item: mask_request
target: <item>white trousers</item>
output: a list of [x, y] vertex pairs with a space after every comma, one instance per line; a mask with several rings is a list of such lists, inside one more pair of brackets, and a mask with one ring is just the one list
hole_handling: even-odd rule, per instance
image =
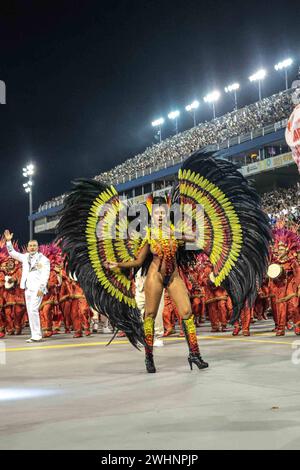
[[26, 307], [28, 315], [30, 328], [31, 332], [31, 338], [35, 340], [39, 340], [42, 338], [40, 322], [39, 308], [42, 302], [43, 296], [37, 297], [37, 291], [31, 291], [27, 289], [25, 291], [25, 295]]
[[[163, 337], [164, 331], [163, 319], [164, 301], [164, 293], [163, 291], [162, 295], [156, 318], [155, 319], [155, 333], [154, 331], [155, 338], [159, 338]], [[135, 299], [137, 303], [137, 307], [140, 309], [142, 316], [144, 316], [145, 308], [145, 296], [144, 291], [141, 292], [137, 290], [136, 292]]]

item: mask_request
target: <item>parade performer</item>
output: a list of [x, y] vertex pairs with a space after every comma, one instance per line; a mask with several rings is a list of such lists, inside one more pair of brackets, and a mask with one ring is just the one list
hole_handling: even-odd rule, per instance
[[50, 262], [43, 254], [38, 252], [38, 242], [35, 240], [29, 240], [27, 247], [27, 253], [21, 253], [15, 250], [12, 244], [13, 233], [8, 230], [5, 230], [4, 234], [9, 255], [13, 258], [22, 263], [22, 275], [20, 285], [21, 289], [25, 289], [25, 299], [31, 333], [31, 338], [26, 341], [29, 342], [41, 341], [42, 337], [41, 332], [39, 309], [43, 297], [47, 290], [46, 288], [50, 272]]
[[5, 319], [3, 305], [4, 307], [4, 300], [3, 296], [4, 292], [5, 276], [1, 268], [0, 273], [0, 338], [4, 338], [5, 337], [6, 327], [5, 329], [6, 325]]
[[242, 331], [243, 336], [250, 336], [250, 326], [251, 320], [253, 316], [253, 308], [251, 308], [246, 304], [241, 311], [240, 316], [240, 320], [237, 320], [234, 324], [234, 329], [232, 333], [233, 336], [237, 336], [239, 333], [241, 329]]
[[55, 281], [54, 296], [55, 302], [54, 300], [53, 313], [53, 334], [55, 335], [60, 333], [61, 324], [62, 324], [64, 318], [59, 299], [60, 289], [63, 281], [62, 276], [62, 272], [61, 264], [56, 264], [53, 269], [54, 274], [55, 273], [56, 277], [54, 277]]
[[297, 274], [295, 268], [297, 264], [297, 253], [300, 248], [300, 238], [295, 232], [290, 230], [281, 228], [273, 230], [274, 244], [272, 250], [271, 264], [268, 269], [268, 273], [270, 280], [269, 288], [270, 292], [271, 305], [275, 324], [276, 335], [281, 336], [285, 335], [285, 331], [288, 320], [292, 320], [295, 326], [295, 333], [299, 334], [300, 319], [299, 318], [299, 304]]
[[61, 286], [59, 290], [58, 296], [59, 306], [63, 316], [63, 320], [65, 329], [65, 333], [70, 333], [72, 328], [71, 313], [71, 307], [72, 303], [71, 296], [72, 295], [71, 282], [64, 268], [60, 268], [59, 273], [61, 280]]
[[4, 313], [6, 321], [6, 332], [9, 336], [15, 334], [20, 335], [22, 331], [23, 319], [25, 312], [25, 304], [24, 291], [20, 288], [21, 276], [21, 268], [20, 263], [9, 257], [3, 267], [5, 277], [3, 297], [4, 303]]
[[210, 273], [209, 278], [206, 284], [205, 291], [205, 302], [208, 314], [209, 319], [211, 323], [211, 332], [227, 331], [227, 324], [228, 318], [232, 315], [228, 315], [229, 311], [231, 314], [231, 309], [232, 305], [228, 295], [225, 289], [220, 286], [216, 286], [213, 280], [213, 273]]
[[84, 330], [85, 337], [91, 335], [90, 326], [90, 321], [92, 313], [86, 299], [83, 291], [77, 280], [76, 276], [74, 274], [70, 281], [71, 293], [70, 297], [71, 301], [71, 309], [70, 314], [72, 326], [74, 330], [74, 334], [73, 337], [76, 338], [82, 337], [82, 330]]
[[40, 252], [50, 260], [50, 273], [47, 285], [47, 293], [44, 295], [43, 300], [40, 306], [40, 318], [43, 337], [49, 337], [53, 335], [53, 325], [59, 315], [57, 312], [58, 300], [58, 290], [61, 284], [61, 280], [57, 267], [62, 263], [61, 252], [60, 248], [54, 243], [40, 246]]
[[[203, 301], [204, 295], [201, 276], [203, 273], [199, 270], [199, 266], [196, 265], [193, 269], [192, 266], [188, 271], [184, 272], [181, 270], [179, 270], [180, 275], [184, 282], [188, 291], [191, 303], [192, 311], [195, 321], [196, 326], [199, 326], [204, 317]], [[184, 337], [184, 334], [180, 335]], [[181, 326], [181, 320], [180, 323]]]
[[269, 305], [269, 281], [267, 278], [263, 283], [260, 290], [259, 289], [258, 295], [255, 301], [254, 308], [254, 316], [259, 320], [267, 320], [267, 312]]
[[[134, 236], [134, 230], [128, 231], [129, 222], [124, 213], [124, 203], [114, 188], [93, 180], [77, 180], [74, 188], [65, 200], [58, 228], [58, 235], [66, 261], [66, 268], [76, 275], [91, 307], [103, 312], [109, 317], [112, 326], [125, 332], [130, 342], [137, 347], [140, 343], [145, 346], [145, 359], [147, 372], [156, 372], [153, 356], [154, 321], [164, 287], [174, 302], [182, 319], [183, 327], [189, 351], [188, 361], [192, 369], [193, 363], [200, 369], [209, 366], [200, 355], [191, 305], [186, 287], [179, 274], [178, 267], [184, 270], [195, 263], [197, 254], [203, 251], [212, 261], [215, 285], [223, 285], [233, 301], [233, 319], [237, 318], [247, 299], [252, 306], [262, 282], [267, 267], [268, 247], [271, 238], [268, 221], [260, 206], [260, 198], [235, 166], [226, 161], [213, 158], [212, 153], [195, 152], [184, 162], [178, 174], [178, 181], [172, 193], [172, 205], [176, 204], [183, 213], [188, 205], [192, 213], [190, 223], [170, 224], [169, 209], [166, 199], [151, 199], [147, 205], [150, 216], [147, 229]], [[135, 300], [131, 270], [142, 266], [146, 274], [145, 289], [145, 316], [143, 325]], [[199, 218], [203, 222], [201, 236], [190, 232], [200, 223]], [[204, 209], [199, 216], [198, 206]], [[170, 231], [164, 232], [167, 224]]]

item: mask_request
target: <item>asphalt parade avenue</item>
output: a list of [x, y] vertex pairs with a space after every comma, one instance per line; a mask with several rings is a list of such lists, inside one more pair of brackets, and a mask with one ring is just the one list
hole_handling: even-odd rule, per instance
[[201, 353], [211, 366], [205, 371], [190, 370], [187, 361], [187, 349], [184, 339], [177, 336], [166, 338], [164, 347], [154, 349], [158, 374], [146, 374], [143, 353], [133, 349], [126, 339], [117, 339], [108, 347], [105, 347], [111, 336], [98, 334], [74, 340], [70, 335], [61, 334], [35, 345], [25, 343], [26, 335], [8, 337], [1, 341], [0, 370], [1, 377], [0, 396], [0, 449], [7, 449], [183, 449], [300, 449], [300, 408], [299, 391], [300, 369], [300, 339], [290, 332], [284, 337], [274, 337], [273, 322], [269, 320], [254, 324], [251, 337], [232, 337], [231, 332], [210, 334], [208, 325], [198, 329]]

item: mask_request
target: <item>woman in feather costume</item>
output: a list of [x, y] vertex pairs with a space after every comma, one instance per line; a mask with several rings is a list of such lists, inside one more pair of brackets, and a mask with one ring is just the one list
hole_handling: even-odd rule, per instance
[[[66, 257], [67, 269], [76, 275], [91, 307], [102, 312], [109, 317], [112, 326], [125, 332], [130, 342], [137, 348], [140, 343], [145, 346], [146, 368], [149, 373], [156, 372], [153, 356], [154, 321], [163, 289], [167, 289], [183, 320], [184, 331], [189, 350], [188, 362], [191, 368], [194, 363], [200, 370], [209, 366], [200, 355], [188, 292], [178, 273], [178, 267], [184, 270], [193, 265], [197, 256], [202, 252], [208, 256], [213, 266], [214, 284], [223, 286], [231, 297], [233, 306], [233, 321], [237, 318], [246, 301], [252, 306], [263, 279], [268, 265], [268, 251], [271, 235], [267, 218], [260, 206], [260, 198], [235, 166], [226, 161], [214, 159], [211, 153], [199, 152], [195, 153], [184, 162], [178, 174], [178, 180], [172, 191], [172, 203], [184, 211], [186, 207], [190, 207], [188, 225], [179, 216], [179, 223], [170, 224], [170, 210], [166, 200], [153, 200], [147, 204], [151, 223], [138, 234], [132, 235], [128, 216], [124, 217], [124, 202], [120, 199], [116, 190], [94, 180], [79, 180], [65, 202], [58, 228], [58, 238]], [[134, 298], [133, 270], [141, 266], [146, 275], [145, 292], [145, 317], [143, 322]], [[201, 237], [193, 230], [200, 224]], [[198, 206], [204, 211], [199, 215]]]

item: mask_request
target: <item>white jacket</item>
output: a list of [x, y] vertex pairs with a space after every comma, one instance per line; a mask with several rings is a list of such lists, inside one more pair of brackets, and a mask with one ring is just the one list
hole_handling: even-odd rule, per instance
[[48, 258], [41, 253], [38, 252], [31, 257], [29, 253], [23, 254], [15, 251], [11, 242], [7, 242], [6, 244], [10, 256], [15, 259], [22, 263], [22, 274], [20, 286], [22, 289], [26, 289], [37, 292], [39, 289], [45, 294], [47, 291], [47, 285], [50, 273], [50, 262]]

